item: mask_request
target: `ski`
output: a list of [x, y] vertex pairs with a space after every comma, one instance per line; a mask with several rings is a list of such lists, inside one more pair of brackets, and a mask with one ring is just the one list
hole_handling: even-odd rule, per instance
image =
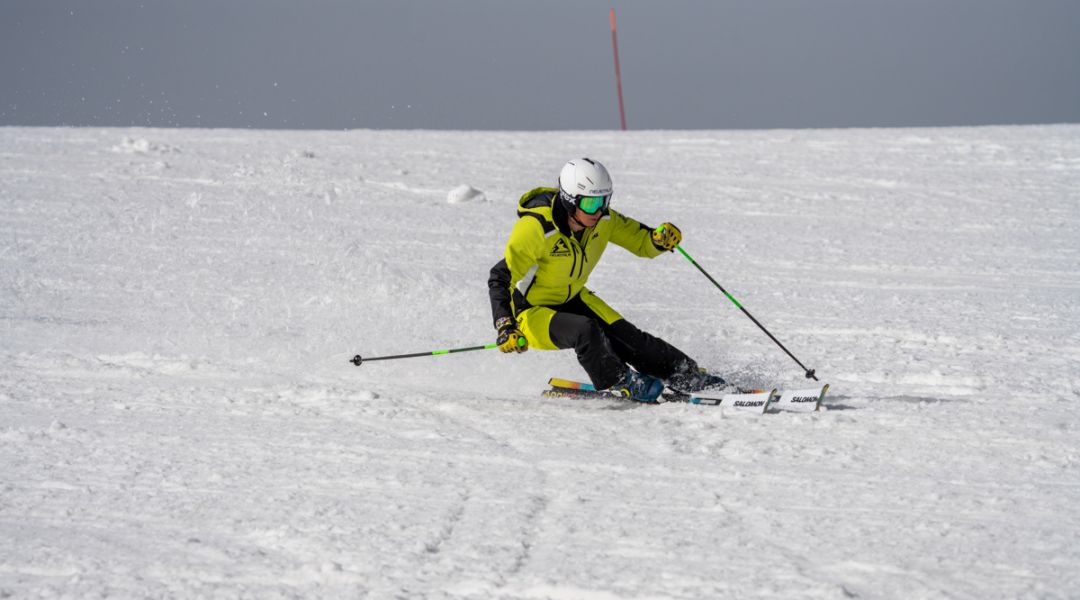
[[688, 393], [669, 389], [661, 395], [667, 402], [682, 402], [699, 405], [716, 406], [760, 414], [764, 413], [776, 398], [776, 390], [738, 390], [734, 392], [721, 394], [717, 393], [712, 394], [702, 393]]
[[[769, 397], [767, 406], [762, 407], [762, 411], [771, 410], [791, 412], [813, 412], [818, 411], [829, 388], [828, 383], [818, 387], [786, 390], [774, 390]], [[677, 391], [665, 392], [665, 396], [673, 396], [672, 400], [703, 404], [729, 406], [733, 405], [739, 408], [756, 408], [756, 401], [760, 399], [764, 392], [754, 391], [714, 395], [704, 392], [691, 394]]]
[[776, 400], [775, 407], [780, 410], [795, 412], [814, 412], [819, 410], [823, 400], [829, 388], [829, 384], [824, 384], [818, 387], [799, 389], [784, 390]]
[[[667, 402], [678, 402], [708, 406], [717, 406], [762, 414], [776, 397], [776, 390], [740, 390], [736, 393], [710, 396], [684, 393], [672, 390], [666, 390], [657, 401], [649, 404], [657, 404]], [[579, 398], [608, 398], [626, 400], [643, 403], [648, 403], [626, 398], [606, 391], [596, 390], [591, 383], [555, 378], [548, 380], [552, 388], [544, 391], [542, 395], [548, 397]]]
[[[779, 391], [775, 389], [769, 390], [738, 389], [733, 393], [711, 394], [707, 392], [689, 393], [668, 388], [656, 403], [667, 402], [680, 402], [692, 404], [723, 407], [759, 413], [763, 413], [770, 409], [795, 412], [813, 412], [819, 409], [829, 386], [826, 384], [819, 387]], [[551, 389], [543, 391], [542, 395], [548, 397], [581, 398], [621, 398], [620, 396], [596, 389], [589, 383], [557, 378], [550, 378], [549, 383]]]

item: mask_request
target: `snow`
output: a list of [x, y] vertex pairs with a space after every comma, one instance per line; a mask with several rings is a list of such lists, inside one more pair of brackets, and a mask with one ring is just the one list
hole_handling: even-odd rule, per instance
[[[1080, 125], [994, 128], [717, 132], [311, 132], [0, 128], [0, 597], [685, 598], [1067, 598], [1080, 590], [1080, 243]], [[683, 247], [832, 388], [822, 413], [750, 416], [708, 407], [539, 398], [548, 376], [584, 377], [570, 352], [502, 355], [495, 350], [351, 365], [347, 359], [487, 344], [494, 340], [486, 288], [487, 271], [499, 258], [522, 192], [553, 182], [563, 161], [582, 154], [603, 160], [615, 177], [614, 207], [649, 224], [672, 221], [684, 231]], [[710, 367], [747, 384], [802, 385], [799, 369], [677, 253], [644, 261], [612, 247], [590, 286], [636, 324], [673, 342]]]

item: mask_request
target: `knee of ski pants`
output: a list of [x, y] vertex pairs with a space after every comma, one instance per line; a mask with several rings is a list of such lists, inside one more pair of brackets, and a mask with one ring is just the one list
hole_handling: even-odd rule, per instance
[[[561, 348], [551, 339], [550, 330], [551, 321], [556, 311], [549, 307], [535, 306], [527, 309], [516, 316], [520, 331], [525, 334], [531, 348], [541, 350], [557, 350]], [[580, 298], [597, 319], [608, 325], [624, 319], [621, 315], [588, 289], [581, 289]]]
[[530, 347], [535, 347], [541, 350], [578, 349], [583, 342], [604, 338], [603, 326], [595, 317], [566, 312], [559, 312], [547, 307], [534, 307], [519, 316], [519, 327], [529, 340]]

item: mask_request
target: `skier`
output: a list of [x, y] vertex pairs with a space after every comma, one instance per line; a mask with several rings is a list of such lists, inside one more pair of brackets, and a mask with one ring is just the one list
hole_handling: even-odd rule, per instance
[[519, 202], [518, 217], [506, 246], [503, 258], [491, 269], [488, 284], [499, 349], [504, 352], [524, 352], [530, 347], [545, 350], [573, 348], [595, 387], [640, 401], [655, 402], [666, 384], [687, 393], [725, 384], [723, 379], [703, 372], [690, 357], [664, 340], [638, 329], [586, 287], [585, 283], [610, 241], [641, 257], [652, 258], [673, 250], [681, 241], [681, 231], [670, 222], [653, 229], [609, 208], [613, 188], [607, 168], [595, 160], [583, 158], [566, 162], [559, 175], [559, 188], [538, 187], [524, 194]]

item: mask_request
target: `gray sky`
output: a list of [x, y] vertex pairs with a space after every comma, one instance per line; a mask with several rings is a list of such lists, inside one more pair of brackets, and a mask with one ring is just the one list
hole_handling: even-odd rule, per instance
[[178, 0], [174, 2], [99, 0], [4, 0], [0, 5], [0, 125], [176, 126], [284, 128], [616, 129], [618, 121], [608, 10], [615, 6], [627, 117], [630, 129], [702, 129], [877, 126], [928, 126], [1080, 122], [1080, 3], [1075, 0], [859, 0], [627, 1], [407, 0], [393, 1]]

